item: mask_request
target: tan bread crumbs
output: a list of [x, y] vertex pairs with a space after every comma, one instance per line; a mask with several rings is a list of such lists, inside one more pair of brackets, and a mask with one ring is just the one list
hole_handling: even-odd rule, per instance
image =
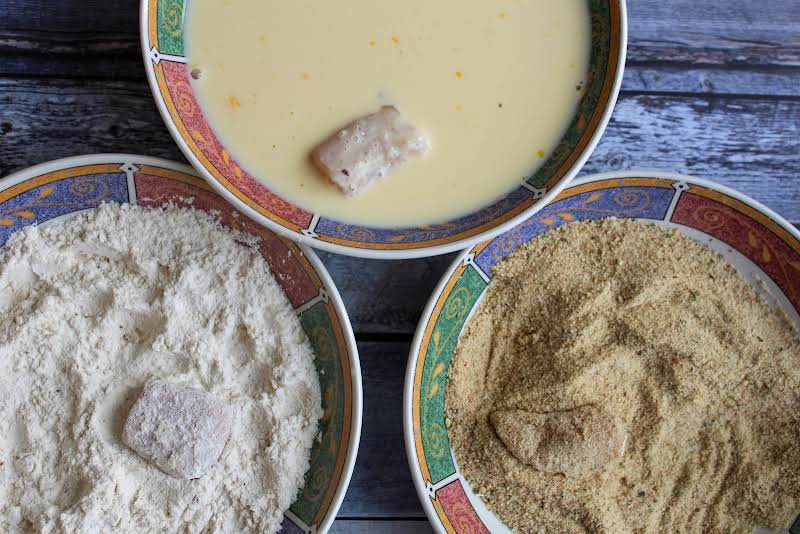
[[[800, 343], [786, 317], [767, 306], [732, 266], [710, 249], [676, 232], [629, 219], [576, 222], [550, 232], [515, 252], [497, 267], [491, 286], [460, 340], [449, 373], [446, 402], [449, 432], [457, 461], [474, 490], [503, 521], [518, 532], [593, 533], [696, 532], [750, 534], [755, 526], [783, 530], [800, 509]], [[499, 439], [490, 419], [492, 413], [519, 409], [531, 414], [551, 414], [594, 405], [623, 420], [629, 434], [624, 454], [585, 479], [540, 471], [518, 460]]]

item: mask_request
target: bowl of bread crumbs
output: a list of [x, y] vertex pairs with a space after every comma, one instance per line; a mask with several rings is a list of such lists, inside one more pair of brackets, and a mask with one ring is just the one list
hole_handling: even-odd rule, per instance
[[439, 532], [800, 532], [800, 287], [800, 233], [780, 216], [745, 196], [711, 182], [675, 173], [607, 173], [578, 180], [535, 216], [511, 230], [462, 253], [442, 279], [423, 314], [411, 350], [405, 383], [404, 427], [409, 464], [421, 501], [432, 524]]
[[55, 160], [5, 178], [0, 187], [0, 348], [0, 532], [326, 532], [331, 525], [345, 494], [355, 461], [361, 424], [361, 387], [359, 361], [352, 330], [340, 296], [317, 255], [241, 215], [184, 165], [140, 156], [113, 154]]

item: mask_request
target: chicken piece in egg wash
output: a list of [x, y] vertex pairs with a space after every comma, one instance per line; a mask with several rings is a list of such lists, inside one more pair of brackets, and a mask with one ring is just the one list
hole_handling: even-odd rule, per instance
[[430, 150], [430, 144], [421, 131], [404, 120], [396, 108], [384, 105], [378, 112], [359, 118], [332, 136], [315, 149], [312, 156], [314, 162], [321, 172], [346, 194], [355, 195], [374, 182], [385, 177], [394, 169], [413, 157], [426, 155]]

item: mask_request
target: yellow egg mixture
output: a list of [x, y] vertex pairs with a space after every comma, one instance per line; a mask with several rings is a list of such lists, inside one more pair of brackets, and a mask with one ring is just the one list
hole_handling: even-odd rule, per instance
[[[580, 97], [577, 87], [585, 78], [590, 56], [590, 17], [586, 0], [406, 0], [393, 2], [373, 0], [193, 0], [188, 3], [185, 25], [188, 62], [200, 79], [191, 81], [205, 114], [226, 147], [248, 171], [284, 197], [309, 210], [347, 222], [383, 226], [413, 225], [445, 221], [489, 204], [511, 190], [543, 163], [568, 127]], [[387, 104], [396, 106], [406, 120], [423, 130], [433, 149], [425, 159], [412, 160], [358, 196], [348, 198], [321, 176], [308, 156], [317, 145], [350, 122]]]

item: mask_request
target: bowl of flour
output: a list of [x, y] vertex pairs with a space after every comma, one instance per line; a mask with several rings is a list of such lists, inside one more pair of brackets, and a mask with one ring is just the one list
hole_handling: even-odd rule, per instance
[[[345, 493], [355, 461], [361, 424], [361, 387], [359, 361], [351, 327], [339, 294], [316, 255], [242, 216], [184, 165], [139, 156], [98, 155], [54, 161], [5, 178], [0, 187], [0, 442], [0, 532], [325, 532], [331, 525]], [[158, 467], [123, 442], [126, 420], [150, 383], [167, 384], [181, 395], [186, 391], [225, 412], [224, 448], [214, 452], [212, 465], [183, 478]]]
[[800, 232], [769, 209], [740, 194], [712, 182], [671, 173], [628, 173], [589, 176], [571, 185], [538, 214], [512, 230], [463, 252], [446, 272], [423, 314], [409, 355], [404, 398], [404, 428], [409, 465], [422, 505], [437, 532], [720, 532], [746, 534], [757, 532], [800, 532], [800, 446], [797, 441], [800, 408]]

